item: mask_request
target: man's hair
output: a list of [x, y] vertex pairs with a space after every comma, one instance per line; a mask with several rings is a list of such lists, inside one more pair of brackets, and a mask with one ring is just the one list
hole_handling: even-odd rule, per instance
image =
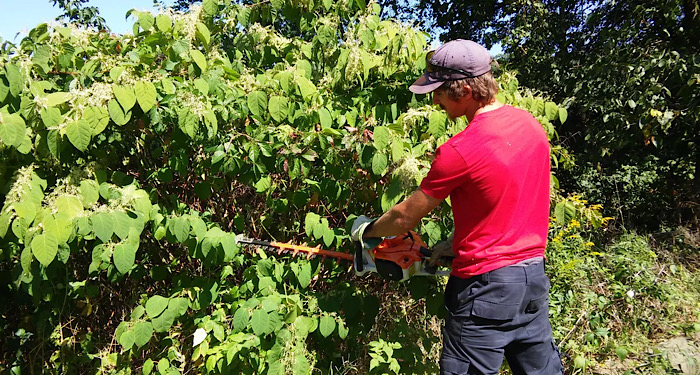
[[467, 85], [471, 87], [473, 97], [476, 101], [484, 103], [490, 103], [494, 101], [498, 91], [498, 84], [490, 71], [477, 77], [446, 81], [439, 89], [444, 90], [449, 97], [456, 100], [464, 96], [464, 86]]

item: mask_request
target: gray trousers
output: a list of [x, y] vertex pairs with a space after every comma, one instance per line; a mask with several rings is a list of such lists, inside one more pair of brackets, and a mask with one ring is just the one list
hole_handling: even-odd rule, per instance
[[514, 374], [535, 374], [550, 375], [563, 373], [559, 352], [553, 341], [551, 327], [548, 317], [548, 297], [550, 282], [544, 272], [544, 262], [527, 266], [509, 266], [466, 279], [451, 276], [445, 289], [445, 303], [448, 313], [443, 333], [443, 350], [440, 362], [441, 373], [450, 375], [461, 374], [498, 374], [504, 355]]

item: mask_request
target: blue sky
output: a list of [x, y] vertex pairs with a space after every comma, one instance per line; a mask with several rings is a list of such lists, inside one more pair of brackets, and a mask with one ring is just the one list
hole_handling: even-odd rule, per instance
[[[18, 43], [27, 32], [40, 23], [53, 21], [61, 12], [59, 8], [53, 6], [51, 0], [0, 0], [0, 38]], [[134, 8], [142, 10], [153, 10], [153, 0], [90, 0], [86, 6], [96, 6], [112, 31], [116, 33], [123, 33], [130, 32], [133, 19], [125, 20], [125, 15], [127, 11]], [[21, 36], [14, 37], [19, 31]]]

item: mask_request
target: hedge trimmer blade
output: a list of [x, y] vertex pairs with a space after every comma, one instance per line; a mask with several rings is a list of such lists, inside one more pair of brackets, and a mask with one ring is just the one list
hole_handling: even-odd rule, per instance
[[259, 247], [267, 251], [275, 251], [279, 254], [290, 254], [294, 256], [302, 254], [308, 259], [319, 256], [323, 258], [330, 258], [353, 261], [354, 259], [354, 255], [346, 253], [321, 249], [320, 245], [315, 247], [306, 246], [306, 244], [296, 245], [291, 243], [291, 241], [286, 243], [273, 241], [265, 241], [243, 237], [242, 235], [238, 235], [235, 240], [237, 244]]

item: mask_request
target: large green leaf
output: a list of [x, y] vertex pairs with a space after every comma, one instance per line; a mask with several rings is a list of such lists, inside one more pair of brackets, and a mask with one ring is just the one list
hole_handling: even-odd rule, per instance
[[50, 107], [54, 107], [58, 105], [66, 102], [70, 100], [72, 96], [70, 93], [66, 92], [54, 92], [56, 93], [51, 93], [46, 96], [47, 101], [47, 105]]
[[249, 322], [250, 318], [250, 314], [248, 310], [243, 308], [238, 308], [235, 313], [233, 317], [233, 325], [234, 329], [238, 332], [243, 331], [247, 326]]
[[378, 152], [373, 155], [372, 161], [372, 171], [375, 175], [382, 176], [385, 172], [387, 168], [388, 164], [388, 158], [386, 154], [380, 153]]
[[267, 96], [265, 92], [256, 90], [250, 93], [247, 98], [247, 103], [250, 110], [253, 115], [260, 116], [267, 111]]
[[434, 137], [438, 138], [446, 134], [446, 128], [447, 118], [444, 112], [432, 112], [429, 116], [429, 131]]
[[24, 76], [20, 72], [20, 70], [18, 66], [12, 63], [7, 63], [5, 66], [6, 75], [9, 85], [10, 92], [14, 97], [18, 97], [24, 86]]
[[335, 319], [330, 316], [326, 315], [322, 317], [321, 317], [319, 325], [319, 332], [325, 337], [327, 337], [334, 332], [336, 324]]
[[14, 113], [10, 114], [0, 112], [0, 116], [2, 116], [2, 122], [0, 122], [0, 139], [4, 143], [9, 146], [19, 147], [20, 146], [25, 135], [26, 124], [20, 115]]
[[320, 108], [319, 111], [319, 117], [322, 130], [323, 129], [331, 128], [333, 123], [332, 117], [331, 114], [328, 109], [324, 108]]
[[56, 198], [56, 207], [58, 211], [66, 214], [68, 219], [72, 219], [79, 215], [83, 213], [84, 209], [83, 205], [80, 200], [77, 196], [69, 195], [63, 195]]
[[166, 14], [160, 14], [158, 15], [157, 15], [155, 20], [157, 28], [162, 32], [166, 33], [170, 31], [172, 27], [172, 21], [170, 17]]
[[277, 122], [281, 122], [287, 118], [289, 110], [288, 106], [288, 102], [287, 98], [280, 96], [272, 96], [269, 101], [269, 111], [272, 118]]
[[114, 122], [116, 124], [120, 126], [125, 125], [131, 118], [131, 111], [129, 110], [125, 111], [116, 100], [113, 99], [108, 102], [108, 110], [110, 117]]
[[200, 69], [203, 72], [207, 70], [207, 61], [205, 56], [198, 50], [194, 49], [190, 50], [190, 55], [196, 64]]
[[40, 111], [40, 116], [46, 128], [53, 128], [57, 126], [63, 122], [63, 117], [60, 110], [57, 108], [48, 107], [50, 108], [45, 108]]
[[112, 218], [111, 213], [103, 212], [93, 214], [90, 218], [95, 235], [104, 243], [108, 242], [111, 238], [113, 234], [114, 222]]
[[553, 102], [549, 101], [545, 103], [544, 107], [544, 111], [546, 116], [549, 121], [554, 121], [558, 119], [558, 108], [556, 104]]
[[136, 96], [132, 87], [121, 85], [113, 85], [112, 88], [117, 101], [121, 106], [125, 112], [129, 111], [135, 105], [136, 101]]
[[142, 322], [136, 323], [132, 329], [134, 336], [134, 343], [139, 347], [143, 346], [149, 342], [154, 332], [153, 327], [151, 322], [143, 321]]
[[130, 239], [121, 242], [114, 247], [113, 258], [114, 263], [117, 269], [120, 273], [124, 274], [131, 270], [134, 264], [135, 260], [136, 252], [138, 248], [139, 241], [135, 239]]
[[374, 140], [374, 144], [378, 151], [382, 151], [388, 148], [390, 141], [390, 133], [387, 127], [379, 126], [374, 128], [373, 136]]
[[311, 81], [304, 77], [300, 76], [296, 76], [295, 78], [300, 92], [305, 102], [309, 102], [314, 94], [317, 92], [317, 88]]
[[109, 112], [105, 109], [101, 107], [96, 107], [92, 106], [84, 109], [83, 114], [82, 120], [86, 122], [90, 127], [93, 135], [97, 135], [101, 133], [105, 129], [109, 122], [110, 117]]
[[80, 198], [82, 203], [85, 207], [89, 207], [93, 205], [98, 201], [99, 197], [99, 187], [96, 181], [92, 180], [84, 180], [80, 182], [78, 190], [80, 194]]
[[178, 125], [181, 131], [187, 135], [191, 138], [195, 138], [199, 129], [199, 121], [196, 115], [188, 108], [183, 108], [178, 111]]
[[185, 218], [181, 217], [176, 217], [168, 220], [168, 229], [176, 238], [181, 243], [188, 239], [190, 235], [190, 225], [189, 221]]
[[42, 234], [35, 236], [31, 243], [32, 252], [38, 261], [43, 265], [47, 267], [54, 259], [58, 251], [58, 243], [56, 239], [52, 234], [48, 233], [42, 233]]
[[78, 150], [82, 151], [86, 151], [91, 139], [93, 133], [92, 131], [92, 127], [87, 121], [83, 120], [76, 121], [70, 121], [66, 126], [66, 134], [69, 140]]
[[144, 113], [148, 111], [155, 106], [157, 97], [156, 87], [151, 82], [143, 81], [138, 81], [134, 86], [134, 91], [139, 105]]
[[161, 314], [167, 308], [170, 299], [159, 295], [154, 295], [147, 300], [146, 307], [146, 312], [150, 318], [154, 318]]
[[129, 350], [134, 345], [134, 341], [135, 339], [134, 334], [132, 330], [128, 330], [124, 332], [117, 338], [117, 342], [126, 350]]
[[251, 326], [256, 336], [262, 336], [272, 332], [273, 327], [268, 313], [260, 309], [253, 311], [251, 319]]

